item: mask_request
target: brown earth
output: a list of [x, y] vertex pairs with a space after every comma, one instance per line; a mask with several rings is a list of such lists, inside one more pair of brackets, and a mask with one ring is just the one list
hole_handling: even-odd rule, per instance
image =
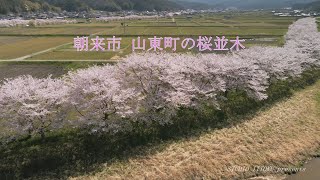
[[66, 71], [65, 71], [63, 66], [61, 66], [53, 64], [40, 64], [14, 63], [0, 63], [0, 81], [1, 81], [7, 78], [12, 78], [23, 75], [31, 75], [35, 77], [42, 78], [51, 75], [55, 77], [63, 75]]

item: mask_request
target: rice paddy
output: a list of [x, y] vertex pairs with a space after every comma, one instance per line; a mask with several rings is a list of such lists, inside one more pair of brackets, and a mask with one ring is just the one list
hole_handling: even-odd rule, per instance
[[[145, 38], [147, 42], [147, 47], [150, 47], [148, 38], [156, 36], [161, 37], [178, 37], [182, 39], [187, 37], [191, 37], [195, 39], [199, 36], [225, 36], [229, 39], [233, 39], [237, 36], [247, 41], [243, 44], [247, 47], [255, 45], [282, 46], [283, 42], [283, 37], [287, 31], [289, 25], [297, 19], [290, 17], [278, 17], [266, 12], [245, 12], [241, 13], [215, 13], [200, 15], [171, 17], [140, 20], [117, 21], [105, 22], [94, 20], [89, 21], [80, 19], [78, 24], [50, 25], [38, 27], [20, 27], [0, 28], [0, 60], [8, 60], [30, 55], [22, 60], [55, 60], [59, 61], [64, 60], [99, 60], [103, 61], [125, 56], [132, 52], [131, 45], [132, 40], [139, 36]], [[122, 38], [121, 49], [114, 52], [78, 52], [72, 47], [73, 39], [77, 36], [89, 36], [93, 37], [98, 36], [106, 38], [116, 36]], [[181, 46], [181, 40], [177, 46], [177, 52], [187, 52]], [[196, 49], [190, 53], [197, 53]], [[48, 51], [40, 52], [47, 49]], [[166, 51], [172, 52], [170, 49]]]

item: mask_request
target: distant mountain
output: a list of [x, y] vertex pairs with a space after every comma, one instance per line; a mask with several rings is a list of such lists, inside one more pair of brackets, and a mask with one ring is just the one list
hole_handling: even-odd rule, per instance
[[198, 9], [221, 8], [227, 8], [232, 7], [240, 9], [262, 9], [279, 8], [292, 6], [296, 4], [310, 3], [310, 8], [315, 8], [314, 5], [317, 7], [317, 3], [312, 3], [315, 0], [0, 0], [0, 14], [6, 14], [11, 12], [15, 13], [22, 12], [53, 11], [65, 10], [70, 11], [87, 11], [92, 9], [96, 10], [111, 11], [132, 10], [143, 11], [151, 11], [155, 10], [160, 11], [166, 10], [189, 9]]
[[155, 10], [169, 10], [182, 8], [179, 5], [173, 2], [166, 0], [43, 0], [45, 1], [52, 5], [56, 6], [69, 11], [75, 11], [80, 10], [84, 8], [89, 8], [97, 10], [113, 11], [128, 10], [137, 10], [141, 11], [148, 10], [150, 11]]
[[290, 7], [298, 3], [308, 3], [316, 0], [184, 0], [182, 1], [189, 2], [193, 2], [204, 3], [213, 5], [218, 8], [222, 8], [235, 7], [241, 9], [262, 9], [277, 8]]
[[115, 11], [126, 10], [151, 11], [155, 10], [159, 11], [168, 10], [182, 9], [184, 7], [177, 3], [167, 0], [0, 0], [0, 14], [5, 14], [11, 12], [15, 13], [19, 12], [30, 11], [41, 11], [56, 10], [79, 11], [94, 9], [94, 10]]
[[320, 12], [320, 0], [317, 1], [316, 1], [309, 3], [301, 3], [293, 5], [293, 8], [296, 9], [300, 9], [309, 11], [313, 11]]
[[209, 9], [214, 7], [214, 6], [207, 3], [202, 3], [195, 1], [194, 2], [190, 1], [178, 0], [172, 0], [170, 1], [174, 2], [185, 9]]

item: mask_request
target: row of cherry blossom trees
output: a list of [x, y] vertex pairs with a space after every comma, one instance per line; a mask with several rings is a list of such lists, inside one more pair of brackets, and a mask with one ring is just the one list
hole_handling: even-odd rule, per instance
[[25, 26], [37, 26], [50, 25], [67, 24], [73, 24], [77, 22], [76, 20], [72, 20], [54, 19], [43, 19], [27, 20], [17, 19], [14, 19], [10, 20], [0, 20], [0, 27], [8, 27]]
[[44, 137], [45, 132], [61, 128], [66, 125], [78, 128], [88, 128], [93, 131], [108, 131], [112, 132], [125, 131], [131, 129], [130, 122], [156, 123], [162, 125], [170, 123], [173, 116], [175, 116], [179, 108], [184, 107], [200, 108], [203, 103], [212, 105], [219, 108], [219, 99], [223, 98], [224, 92], [235, 89], [244, 90], [250, 97], [260, 100], [268, 98], [266, 92], [272, 79], [283, 79], [299, 76], [304, 71], [312, 67], [320, 67], [318, 47], [320, 47], [319, 35], [314, 18], [305, 18], [297, 21], [290, 27], [286, 37], [286, 43], [284, 47], [254, 47], [238, 52], [231, 53], [226, 55], [206, 54], [191, 55], [185, 54], [172, 54], [160, 53], [132, 54], [121, 62], [115, 65], [96, 66], [86, 69], [70, 72], [62, 78], [56, 80], [49, 77], [45, 79], [39, 79], [28, 76], [24, 76], [4, 81], [0, 88], [0, 120], [13, 134], [24, 135], [30, 135], [39, 134]]
[[[0, 20], [0, 27], [8, 27], [27, 26], [38, 26], [49, 25], [68, 24], [73, 24], [78, 22], [75, 20], [54, 19], [37, 19], [33, 20], [13, 19], [9, 20], [3, 19], [5, 20]], [[131, 16], [121, 17], [122, 16], [103, 17], [97, 18], [97, 21], [105, 22], [108, 21], [112, 21], [129, 20], [148, 19], [156, 19], [161, 17], [159, 16], [147, 16], [129, 15]]]
[[155, 16], [157, 15], [151, 16], [144, 16], [134, 15], [131, 15], [123, 17], [119, 16], [115, 16], [105, 17], [100, 17], [95, 20], [103, 22], [114, 21], [129, 20], [149, 19], [157, 19], [161, 17], [162, 16]]

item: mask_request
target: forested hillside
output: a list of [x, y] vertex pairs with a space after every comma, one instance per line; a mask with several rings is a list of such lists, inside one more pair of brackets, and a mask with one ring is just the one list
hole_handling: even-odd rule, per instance
[[296, 4], [292, 7], [295, 9], [302, 9], [310, 11], [318, 11], [319, 13], [320, 9], [320, 1], [316, 1], [314, 2], [302, 4]]
[[72, 11], [80, 11], [92, 9], [99, 10], [109, 11], [132, 10], [136, 10], [140, 11], [149, 10], [149, 11], [156, 10], [168, 10], [179, 9], [183, 7], [174, 2], [166, 0], [93, 0], [33, 0], [0, 0], [0, 13], [5, 14], [11, 12], [16, 13], [20, 12], [35, 11], [46, 11], [50, 10], [55, 11], [63, 10]]
[[[0, 0], [0, 14], [6, 14], [11, 12], [13, 13], [26, 12], [31, 11], [29, 12], [40, 11], [57, 11], [61, 10], [60, 8], [56, 7], [53, 6], [43, 0]], [[67, 1], [69, 0], [65, 0]]]

